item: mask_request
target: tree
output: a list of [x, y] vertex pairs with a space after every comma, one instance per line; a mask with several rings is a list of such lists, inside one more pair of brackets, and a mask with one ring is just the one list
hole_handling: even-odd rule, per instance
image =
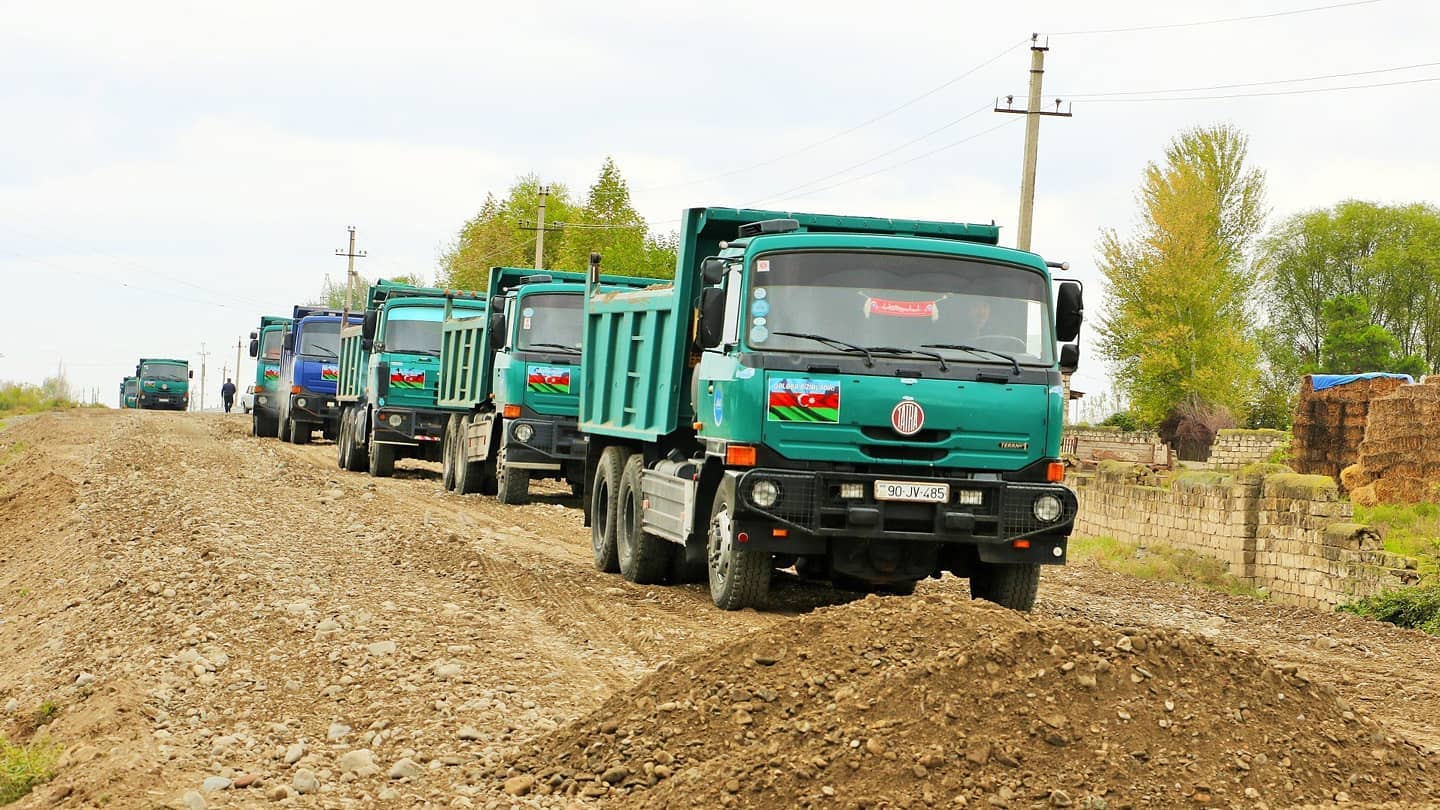
[[560, 261], [563, 269], [578, 269], [588, 266], [590, 252], [600, 252], [604, 269], [614, 274], [668, 278], [673, 276], [675, 263], [674, 238], [650, 236], [645, 221], [633, 206], [628, 185], [611, 157], [606, 157], [594, 184], [590, 187], [578, 222], [566, 222], [562, 233]]
[[[488, 287], [489, 269], [495, 266], [533, 267], [535, 263], [535, 232], [531, 230], [537, 223], [541, 184], [537, 175], [531, 174], [516, 179], [503, 200], [496, 199], [493, 194], [487, 194], [480, 211], [463, 225], [455, 240], [440, 255], [440, 276], [446, 287], [483, 291]], [[579, 222], [578, 210], [572, 201], [567, 186], [550, 183], [546, 204], [547, 228], [558, 222]], [[581, 267], [557, 267], [561, 251], [560, 239], [551, 237], [545, 240], [543, 266], [558, 269], [585, 269]]]
[[1321, 370], [1328, 373], [1357, 373], [1375, 371], [1387, 371], [1419, 375], [1424, 373], [1424, 360], [1416, 355], [1403, 355], [1400, 342], [1384, 328], [1372, 322], [1369, 306], [1361, 295], [1336, 296], [1324, 303], [1323, 312], [1325, 323]]
[[1169, 144], [1162, 164], [1148, 164], [1139, 196], [1141, 212], [1139, 232], [1127, 241], [1111, 229], [1101, 234], [1099, 267], [1109, 283], [1109, 306], [1101, 318], [1099, 352], [1114, 364], [1119, 382], [1140, 422], [1156, 426], [1182, 408], [1221, 408], [1233, 414], [1244, 414], [1255, 393], [1257, 352], [1250, 304], [1254, 283], [1245, 263], [1264, 218], [1264, 173], [1246, 166], [1247, 138], [1229, 125], [1185, 130]]
[[[344, 310], [347, 304], [347, 286], [343, 283], [337, 283], [327, 274], [318, 297], [310, 299], [306, 305], [323, 307], [336, 310]], [[360, 311], [364, 309], [367, 290], [374, 283], [357, 273], [353, 284], [350, 303], [353, 311]], [[392, 276], [388, 280], [419, 286], [428, 286], [427, 282], [418, 274], [411, 273]]]

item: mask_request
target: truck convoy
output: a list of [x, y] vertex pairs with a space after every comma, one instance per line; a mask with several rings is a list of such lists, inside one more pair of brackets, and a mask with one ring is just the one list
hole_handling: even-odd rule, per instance
[[127, 376], [122, 381], [120, 388], [120, 392], [119, 407], [123, 409], [132, 409], [138, 407], [139, 380], [134, 376]]
[[[274, 396], [279, 402], [278, 422], [280, 439], [297, 444], [308, 444], [314, 431], [319, 430], [328, 439], [337, 438], [339, 410], [336, 398], [339, 369], [339, 347], [342, 312], [318, 307], [296, 306], [281, 339], [278, 386]], [[347, 323], [360, 325], [362, 316], [356, 314], [349, 317]]]
[[254, 385], [252, 416], [252, 435], [262, 437], [274, 437], [278, 435], [280, 401], [282, 394], [280, 379], [280, 362], [285, 328], [290, 324], [291, 318], [280, 316], [262, 316], [259, 329], [250, 334], [249, 355], [257, 360]]
[[972, 595], [1025, 611], [1034, 603], [1041, 564], [1063, 564], [1078, 503], [1061, 481], [1062, 370], [1076, 365], [1076, 339], [1082, 312], [1079, 284], [1060, 283], [1054, 311], [1049, 266], [1035, 254], [999, 247], [996, 226], [698, 207], [685, 212], [673, 285], [633, 291], [606, 290], [592, 269], [585, 296], [579, 427], [587, 437], [587, 513], [595, 565], [638, 583], [707, 580], [712, 601], [724, 610], [764, 604], [774, 569], [794, 567], [799, 574], [861, 589], [909, 593], [918, 580], [948, 571], [969, 579]]
[[[442, 330], [439, 405], [457, 411], [449, 417], [442, 461], [445, 487], [462, 493], [479, 492], [496, 496], [504, 504], [523, 504], [529, 501], [529, 483], [536, 477], [566, 481], [578, 497], [584, 489], [586, 448], [577, 420], [579, 396], [585, 274], [509, 267], [491, 269], [487, 295], [488, 318], [454, 317], [456, 310], [448, 310]], [[640, 288], [656, 280], [605, 275], [599, 281], [607, 289]]]
[[369, 288], [362, 323], [341, 328], [338, 397], [340, 412], [337, 443], [337, 462], [342, 469], [367, 470], [375, 477], [392, 475], [396, 458], [418, 458], [440, 462], [450, 411], [440, 408], [437, 398], [440, 365], [442, 324], [448, 308], [455, 317], [484, 317], [486, 310], [484, 294], [419, 287], [382, 280]]
[[157, 358], [141, 358], [137, 364], [135, 376], [138, 380], [137, 397], [137, 407], [144, 409], [186, 410], [189, 405], [189, 382], [193, 375], [188, 366], [188, 362], [184, 360]]

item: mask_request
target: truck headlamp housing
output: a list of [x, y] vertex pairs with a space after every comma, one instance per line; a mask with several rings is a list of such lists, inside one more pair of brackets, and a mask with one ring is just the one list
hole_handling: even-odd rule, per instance
[[299, 397], [296, 401], [297, 407], [303, 408], [307, 406], [308, 402], [307, 398], [303, 397]]
[[396, 428], [400, 427], [404, 420], [402, 415], [398, 413], [393, 413], [388, 416], [387, 422], [392, 428]]
[[526, 423], [519, 423], [514, 429], [514, 435], [517, 440], [521, 442], [528, 442], [534, 437], [534, 430], [532, 426]]
[[1053, 494], [1046, 493], [1036, 497], [1032, 509], [1034, 516], [1043, 523], [1052, 523], [1058, 520], [1064, 509], [1059, 498]]
[[766, 509], [773, 507], [779, 500], [781, 493], [781, 488], [777, 482], [767, 479], [762, 479], [754, 483], [751, 488], [750, 495], [751, 500], [756, 506]]
[[865, 492], [865, 484], [861, 482], [846, 482], [840, 484], [840, 497], [844, 499], [860, 499], [864, 498]]

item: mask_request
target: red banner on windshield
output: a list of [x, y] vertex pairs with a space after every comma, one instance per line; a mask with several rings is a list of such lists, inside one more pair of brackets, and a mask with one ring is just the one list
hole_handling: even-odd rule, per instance
[[865, 317], [869, 318], [872, 314], [890, 317], [915, 318], [923, 318], [927, 317], [933, 320], [938, 320], [938, 301], [903, 301], [870, 297], [866, 296], [863, 310]]

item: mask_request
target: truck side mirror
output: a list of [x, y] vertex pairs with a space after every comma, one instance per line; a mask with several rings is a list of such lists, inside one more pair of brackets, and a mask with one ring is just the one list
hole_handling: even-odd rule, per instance
[[718, 287], [707, 287], [700, 292], [700, 306], [699, 341], [701, 349], [716, 348], [723, 342], [725, 306], [725, 291]]
[[249, 335], [249, 339], [253, 341], [258, 339], [259, 336], [257, 331], [252, 331]]
[[390, 380], [390, 371], [388, 362], [382, 361], [377, 363], [376, 367], [377, 379], [377, 397], [382, 398], [388, 396], [388, 391]]
[[1075, 282], [1065, 282], [1059, 285], [1055, 318], [1057, 340], [1061, 342], [1072, 342], [1078, 337], [1083, 317], [1083, 291], [1081, 285]]
[[249, 343], [249, 356], [253, 358], [258, 358], [258, 346], [259, 348], [258, 340], [252, 338]]
[[193, 380], [194, 376], [193, 370], [192, 370], [188, 372], [188, 378]]
[[1061, 346], [1059, 363], [1060, 371], [1065, 374], [1073, 374], [1078, 367], [1079, 357], [1080, 353], [1078, 344], [1070, 343]]
[[287, 332], [284, 333], [282, 343], [283, 349], [288, 352], [293, 352], [295, 347], [295, 337], [293, 332]]
[[723, 278], [726, 266], [726, 260], [716, 257], [709, 257], [701, 261], [701, 270], [703, 283], [707, 285], [715, 285], [720, 283]]
[[487, 327], [489, 336], [488, 341], [491, 351], [499, 351], [505, 346], [507, 337], [507, 325], [505, 315], [498, 312], [490, 315]]
[[363, 340], [373, 343], [378, 323], [378, 310], [370, 310], [365, 312], [362, 324], [362, 336]]

